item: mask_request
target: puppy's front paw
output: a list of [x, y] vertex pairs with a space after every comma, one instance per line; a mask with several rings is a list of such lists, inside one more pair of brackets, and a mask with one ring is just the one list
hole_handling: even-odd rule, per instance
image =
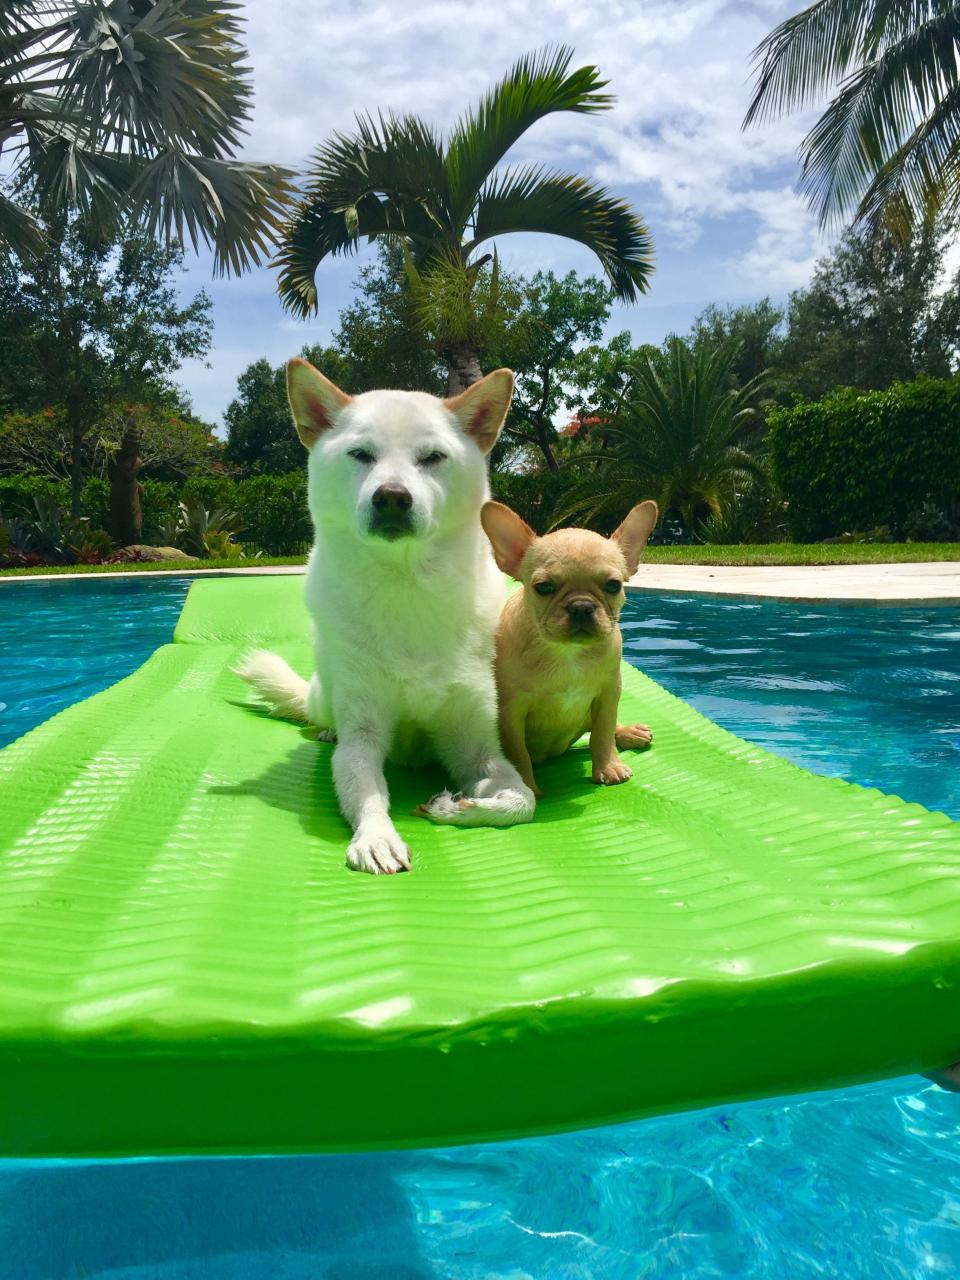
[[615, 739], [617, 748], [621, 750], [627, 749], [644, 750], [652, 744], [652, 731], [646, 724], [637, 723], [630, 725], [617, 725]]
[[351, 869], [372, 874], [391, 874], [411, 870], [410, 851], [395, 830], [365, 830], [359, 829], [347, 849], [346, 862]]
[[466, 798], [461, 794], [454, 794], [446, 790], [434, 796], [414, 810], [414, 815], [425, 817], [435, 822], [442, 823], [463, 823], [465, 812], [474, 807], [474, 802]]
[[596, 783], [603, 785], [616, 785], [626, 781], [632, 777], [632, 769], [621, 761], [615, 760], [602, 767], [594, 767], [592, 774], [592, 780]]

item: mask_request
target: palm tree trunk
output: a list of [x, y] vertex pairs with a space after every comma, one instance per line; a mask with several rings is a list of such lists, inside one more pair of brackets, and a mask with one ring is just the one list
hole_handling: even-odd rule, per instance
[[448, 368], [447, 385], [447, 396], [452, 397], [458, 395], [480, 380], [483, 376], [479, 361], [479, 352], [469, 344], [449, 345], [444, 352]]
[[142, 464], [139, 452], [140, 436], [137, 428], [130, 424], [124, 433], [118, 451], [107, 467], [110, 486], [110, 534], [121, 546], [140, 542], [142, 537], [141, 485], [138, 480], [138, 473]]

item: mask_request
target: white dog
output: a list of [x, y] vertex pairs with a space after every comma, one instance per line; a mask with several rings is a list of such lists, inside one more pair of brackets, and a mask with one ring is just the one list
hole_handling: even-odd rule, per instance
[[504, 598], [504, 586], [478, 518], [489, 493], [485, 455], [497, 439], [512, 396], [513, 373], [498, 369], [454, 399], [442, 401], [424, 393], [382, 390], [349, 397], [302, 358], [288, 363], [288, 394], [298, 434], [308, 450], [308, 501], [317, 536], [307, 569], [306, 599], [315, 627], [315, 673], [309, 684], [276, 655], [260, 651], [247, 656], [236, 673], [250, 682], [275, 714], [317, 725], [335, 742], [333, 776], [341, 810], [353, 829], [347, 865], [373, 874], [410, 869], [410, 854], [390, 819], [384, 760], [416, 764], [431, 755], [443, 764], [462, 794], [441, 793], [417, 810], [434, 821], [462, 825], [508, 825], [532, 819], [535, 797], [499, 748], [492, 641]]

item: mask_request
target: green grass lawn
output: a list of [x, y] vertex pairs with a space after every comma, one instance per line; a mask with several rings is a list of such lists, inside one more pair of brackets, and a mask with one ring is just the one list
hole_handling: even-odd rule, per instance
[[926, 561], [960, 561], [960, 543], [928, 543], [912, 542], [884, 544], [801, 544], [781, 543], [761, 545], [713, 545], [670, 547], [648, 547], [644, 554], [644, 562], [659, 564], [741, 565], [812, 565], [921, 562]]
[[[782, 543], [765, 545], [656, 547], [648, 548], [644, 557], [645, 563], [658, 564], [740, 565], [814, 565], [935, 561], [960, 561], [960, 543], [838, 544], [831, 545]], [[57, 574], [161, 571], [181, 574], [200, 568], [207, 570], [305, 564], [305, 556], [259, 558], [258, 560], [212, 559], [197, 562], [140, 562], [111, 565], [42, 566], [28, 569], [0, 569], [1, 577]]]

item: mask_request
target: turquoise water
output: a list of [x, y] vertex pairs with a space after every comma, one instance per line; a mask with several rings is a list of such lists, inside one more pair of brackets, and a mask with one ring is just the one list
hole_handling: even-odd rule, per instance
[[[805, 1280], [810, 1277], [912, 1280], [960, 1275], [960, 1098], [911, 1078], [810, 1096], [738, 1105], [550, 1138], [449, 1150], [342, 1157], [172, 1161], [0, 1163], [0, 1280], [58, 1280], [82, 1276], [127, 1280], [646, 1280]], [[804, 606], [641, 595], [631, 600], [622, 621], [629, 659], [731, 729], [816, 770], [876, 785], [960, 817], [960, 609]], [[170, 634], [186, 584], [170, 580], [0, 587], [0, 740], [9, 739], [61, 706], [125, 675]]]

